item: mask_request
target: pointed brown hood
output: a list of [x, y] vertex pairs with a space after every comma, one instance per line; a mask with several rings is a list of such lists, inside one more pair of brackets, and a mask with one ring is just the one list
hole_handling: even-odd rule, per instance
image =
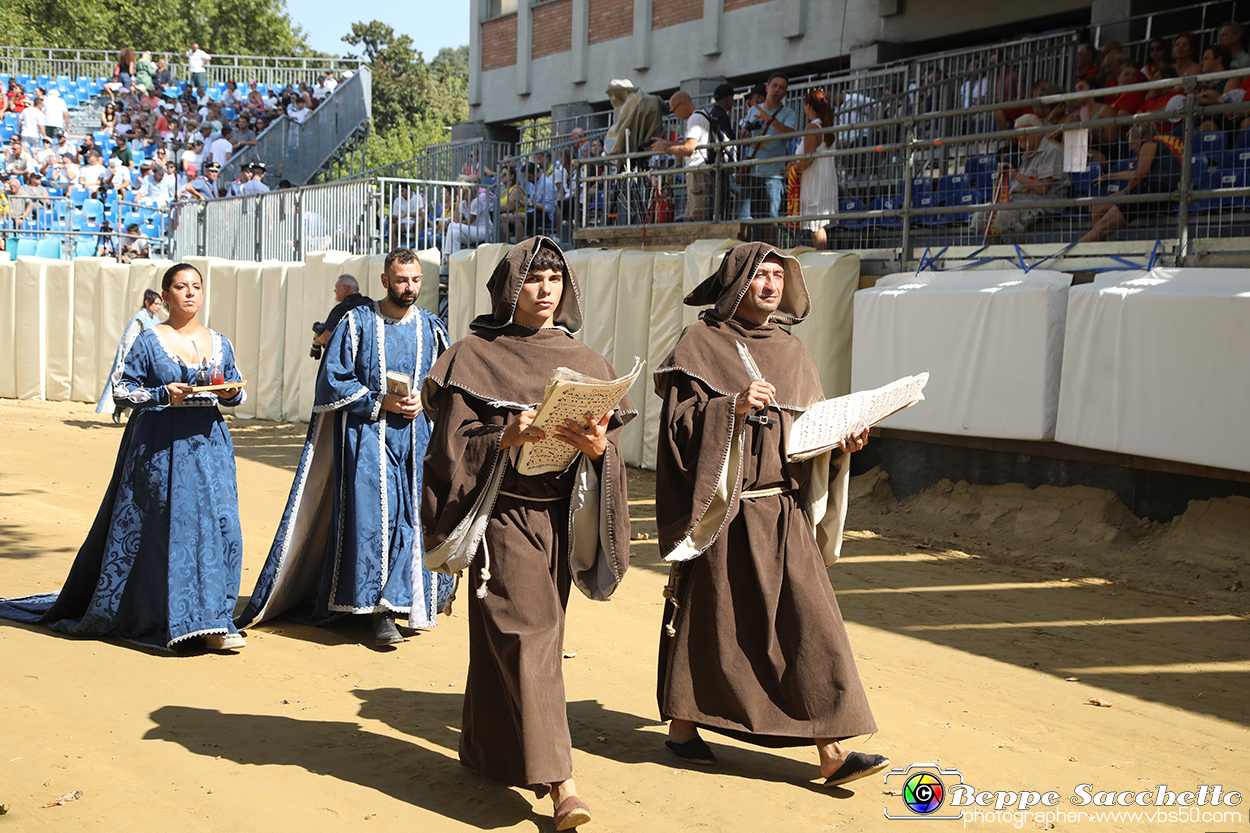
[[494, 271], [487, 284], [492, 304], [491, 313], [478, 316], [469, 324], [472, 330], [499, 330], [514, 324], [515, 312], [520, 289], [524, 282], [536, 253], [544, 246], [556, 252], [563, 266], [564, 289], [554, 317], [553, 325], [574, 336], [582, 327], [583, 320], [580, 305], [580, 292], [576, 277], [556, 241], [544, 236], [537, 236], [525, 240], [512, 247]]
[[792, 256], [786, 254], [766, 243], [756, 242], [737, 245], [725, 255], [718, 270], [699, 285], [683, 301], [690, 306], [713, 305], [716, 318], [727, 320], [733, 316], [763, 260], [772, 253], [778, 256], [783, 264], [785, 279], [781, 302], [777, 310], [769, 317], [771, 322], [789, 325], [801, 323], [810, 314], [810, 299], [799, 262]]

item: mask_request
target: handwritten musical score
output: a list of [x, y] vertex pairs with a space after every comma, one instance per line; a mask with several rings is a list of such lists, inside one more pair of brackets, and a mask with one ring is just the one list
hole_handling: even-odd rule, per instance
[[843, 440], [859, 433], [891, 415], [924, 399], [922, 392], [930, 376], [927, 371], [917, 375], [904, 377], [877, 389], [857, 392], [820, 402], [810, 407], [794, 421], [787, 449], [787, 459], [792, 462], [805, 460], [839, 446]]
[[549, 472], [560, 472], [568, 468], [579, 451], [556, 437], [556, 429], [564, 425], [566, 418], [585, 425], [587, 412], [599, 418], [616, 407], [632, 385], [645, 365], [645, 361], [635, 356], [634, 368], [626, 375], [614, 380], [604, 381], [561, 367], [554, 370], [547, 385], [543, 400], [531, 425], [544, 431], [545, 438], [542, 442], [524, 444], [518, 460], [517, 473], [528, 476]]

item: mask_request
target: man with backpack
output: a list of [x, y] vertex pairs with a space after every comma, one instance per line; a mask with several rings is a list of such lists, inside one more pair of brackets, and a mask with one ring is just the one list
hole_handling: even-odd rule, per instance
[[673, 113], [686, 122], [684, 141], [676, 142], [657, 137], [651, 141], [651, 150], [684, 158], [687, 196], [684, 218], [686, 222], [705, 222], [711, 219], [711, 204], [715, 185], [714, 172], [708, 166], [716, 161], [708, 156], [712, 153], [706, 146], [709, 142], [724, 141], [725, 137], [720, 127], [706, 111], [695, 108], [689, 94], [679, 90], [670, 97], [669, 106]]

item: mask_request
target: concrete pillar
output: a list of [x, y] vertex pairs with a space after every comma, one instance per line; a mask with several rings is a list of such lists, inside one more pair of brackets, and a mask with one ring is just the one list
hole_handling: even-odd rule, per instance
[[709, 56], [719, 54], [722, 49], [722, 37], [724, 6], [724, 0], [703, 0], [702, 39], [702, 53]]
[[808, 0], [783, 0], [781, 11], [781, 34], [788, 39], [802, 38], [805, 33], [806, 29], [807, 8]]
[[484, 139], [488, 141], [515, 143], [519, 138], [518, 130], [514, 127], [504, 124], [487, 123], [479, 121], [457, 123], [451, 126], [451, 141], [459, 141], [477, 139]]
[[516, 94], [520, 96], [528, 96], [531, 91], [532, 22], [531, 7], [531, 0], [517, 0], [517, 37], [516, 74]]
[[851, 68], [866, 67], [897, 60], [909, 56], [906, 47], [900, 44], [888, 42], [875, 42], [851, 50], [850, 63]]
[[586, 128], [595, 112], [593, 106], [588, 102], [570, 102], [562, 104], [553, 105], [551, 112], [552, 121], [562, 121], [570, 119], [578, 119], [577, 123]]
[[649, 69], [651, 62], [651, 49], [652, 31], [651, 27], [652, 9], [652, 0], [634, 0], [633, 9], [633, 34], [634, 68], [640, 70]]
[[570, 81], [575, 84], [582, 84], [586, 82], [587, 76], [588, 32], [589, 27], [588, 12], [589, 0], [572, 0], [571, 7], [571, 28]]
[[481, 104], [482, 46], [481, 32], [483, 16], [482, 9], [487, 0], [470, 0], [470, 42], [469, 71], [467, 96], [470, 107]]
[[1123, 42], [1133, 39], [1130, 23], [1110, 24], [1114, 21], [1122, 21], [1133, 13], [1133, 0], [1093, 0], [1090, 12], [1090, 41], [1095, 48], [1110, 40], [1117, 40]]

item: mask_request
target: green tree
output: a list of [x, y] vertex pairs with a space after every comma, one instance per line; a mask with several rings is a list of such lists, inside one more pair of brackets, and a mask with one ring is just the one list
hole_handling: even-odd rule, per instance
[[344, 42], [362, 49], [362, 57], [369, 61], [372, 74], [373, 119], [377, 132], [384, 134], [413, 118], [424, 115], [425, 109], [422, 93], [428, 84], [427, 70], [419, 52], [413, 47], [411, 38], [406, 35], [396, 35], [392, 27], [376, 20], [368, 23], [352, 23], [351, 34], [343, 37]]

